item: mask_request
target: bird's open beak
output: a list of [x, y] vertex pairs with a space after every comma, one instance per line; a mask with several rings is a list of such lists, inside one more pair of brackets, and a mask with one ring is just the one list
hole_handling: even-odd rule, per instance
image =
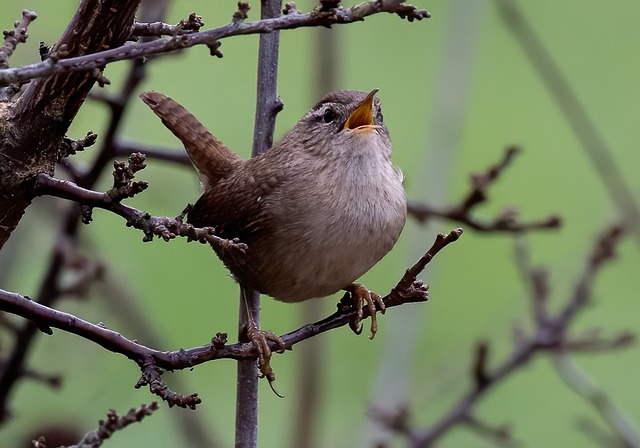
[[367, 96], [357, 107], [351, 114], [345, 124], [343, 129], [352, 130], [362, 128], [363, 131], [367, 131], [375, 129], [374, 120], [372, 112], [372, 106], [374, 98], [379, 89], [373, 89]]

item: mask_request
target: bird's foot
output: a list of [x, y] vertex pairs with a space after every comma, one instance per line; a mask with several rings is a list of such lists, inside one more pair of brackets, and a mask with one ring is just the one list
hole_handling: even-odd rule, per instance
[[370, 339], [374, 338], [377, 331], [377, 313], [378, 309], [384, 315], [386, 307], [380, 296], [369, 290], [361, 284], [353, 284], [344, 289], [350, 293], [351, 299], [356, 310], [356, 317], [350, 321], [349, 326], [355, 334], [361, 334], [362, 330], [362, 322], [364, 315], [364, 306], [366, 305], [371, 318]]
[[270, 362], [272, 355], [272, 351], [269, 342], [274, 342], [276, 345], [276, 353], [284, 353], [286, 347], [282, 338], [270, 331], [260, 330], [252, 318], [248, 324], [247, 331], [247, 335], [258, 352], [258, 367], [260, 371], [260, 377], [267, 378], [270, 385], [276, 394], [280, 396], [273, 388], [272, 384], [275, 379], [275, 373], [271, 367]]

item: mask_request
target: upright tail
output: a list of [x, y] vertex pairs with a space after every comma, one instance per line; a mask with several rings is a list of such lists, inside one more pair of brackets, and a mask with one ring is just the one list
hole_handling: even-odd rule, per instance
[[232, 171], [234, 166], [242, 160], [205, 128], [194, 116], [178, 103], [164, 94], [152, 91], [142, 93], [140, 97], [153, 111], [173, 134], [181, 140], [192, 162], [205, 186], [211, 186]]

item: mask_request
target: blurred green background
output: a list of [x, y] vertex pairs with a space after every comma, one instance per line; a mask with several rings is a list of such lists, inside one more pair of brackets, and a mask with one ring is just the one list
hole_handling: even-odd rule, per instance
[[[553, 310], [569, 298], [596, 236], [620, 215], [573, 131], [491, 1], [416, 2], [434, 16], [426, 21], [410, 23], [384, 13], [351, 25], [337, 26], [338, 88], [365, 90], [377, 88], [394, 144], [394, 161], [404, 171], [409, 198], [442, 205], [455, 202], [468, 190], [468, 175], [499, 161], [506, 146], [517, 143], [524, 151], [491, 189], [489, 203], [476, 211], [479, 218], [492, 218], [506, 206], [517, 206], [523, 221], [559, 214], [565, 222], [561, 230], [533, 232], [527, 237], [535, 264], [549, 265]], [[507, 235], [477, 233], [468, 228], [461, 240], [441, 253], [422, 277], [430, 284], [430, 302], [393, 309], [380, 319], [380, 330], [374, 342], [342, 328], [320, 336], [321, 366], [317, 372], [321, 385], [316, 447], [371, 446], [380, 429], [366, 417], [372, 403], [387, 409], [406, 402], [416, 427], [427, 426], [449, 409], [469, 387], [472, 350], [479, 340], [491, 342], [490, 365], [497, 365], [511, 352], [514, 323], [530, 329], [530, 304], [514, 260], [513, 239]], [[140, 232], [125, 227], [121, 218], [96, 210], [93, 223], [82, 229], [83, 252], [108, 264], [106, 281], [92, 288], [87, 301], [64, 300], [57, 307], [146, 343], [136, 311], [160, 337], [159, 348], [168, 350], [203, 345], [218, 331], [236, 335], [238, 289], [209, 248], [180, 240], [142, 244]], [[640, 125], [639, 3], [635, 2], [553, 1], [517, 2], [553, 56], [605, 140], [636, 198], [640, 189]], [[12, 402], [13, 417], [0, 431], [0, 447], [15, 447], [43, 423], [66, 422], [88, 432], [112, 407], [121, 413], [155, 398], [145, 389], [132, 388], [140, 374], [133, 362], [58, 330], [53, 337], [41, 336], [29, 364], [34, 369], [62, 374], [65, 382], [59, 391], [28, 381], [20, 383]], [[248, 158], [252, 141], [258, 35], [222, 40], [223, 59], [208, 57], [208, 48], [198, 47], [152, 62], [141, 90], [161, 90], [183, 104], [232, 149]], [[479, 403], [474, 415], [495, 426], [509, 424], [516, 439], [530, 447], [598, 446], [580, 427], [580, 421], [608, 430], [590, 406], [565, 387], [546, 356], [541, 356], [500, 384]], [[598, 327], [612, 335], [624, 329], [636, 330], [640, 311], [639, 240], [625, 239], [617, 260], [604, 268], [597, 280], [593, 300], [572, 328], [577, 331]], [[318, 29], [282, 31], [278, 91], [286, 107], [278, 116], [276, 136], [282, 136], [318, 99], [317, 79]], [[50, 210], [67, 204], [40, 198], [28, 210], [9, 250], [0, 254], [9, 273], [3, 288], [32, 296], [36, 293], [57, 227]], [[221, 446], [233, 446], [235, 403], [235, 362], [222, 360], [164, 377], [180, 377], [179, 393], [198, 392], [203, 401], [196, 415]], [[290, 447], [298, 406], [301, 355], [309, 343], [301, 343], [292, 352], [272, 359], [283, 401], [271, 393], [265, 381], [260, 386], [260, 447]], [[640, 350], [636, 347], [622, 351], [575, 357], [579, 363], [636, 425], [640, 425]], [[199, 184], [192, 170], [149, 159], [148, 166], [137, 178], [150, 181], [150, 189], [127, 203], [157, 215], [175, 216], [199, 195]], [[29, 28], [30, 39], [11, 58], [12, 67], [38, 61], [37, 42], [55, 43], [78, 4], [35, 0], [8, 0], [0, 6], [3, 27], [8, 28], [26, 7], [40, 16]], [[396, 248], [362, 279], [369, 288], [385, 294], [439, 232], [448, 231], [458, 224], [434, 221], [425, 227], [410, 221]], [[175, 418], [178, 413], [194, 419], [194, 412], [163, 406], [144, 422], [114, 435], [109, 446], [187, 446]], [[122, 139], [179, 149], [178, 142], [136, 97], [127, 111]], [[227, 24], [236, 7], [233, 1], [206, 2], [181, 0], [173, 3], [166, 21], [174, 24], [194, 10], [203, 17], [206, 29]], [[262, 303], [262, 327], [282, 334], [302, 325], [302, 305], [287, 305], [265, 298]], [[77, 139], [91, 129], [101, 135], [108, 120], [107, 107], [88, 100], [68, 134]], [[440, 441], [443, 447], [489, 447], [495, 443], [459, 426]], [[113, 83], [104, 90], [118, 92], [127, 62], [109, 65], [105, 74]], [[320, 317], [333, 312], [338, 296], [321, 300]], [[73, 160], [89, 164], [93, 147]], [[306, 12], [316, 3], [300, 0], [297, 7]], [[111, 173], [105, 171], [100, 188], [108, 188]], [[393, 438], [393, 446], [405, 446], [402, 438]], [[257, 3], [249, 19], [259, 16]]]

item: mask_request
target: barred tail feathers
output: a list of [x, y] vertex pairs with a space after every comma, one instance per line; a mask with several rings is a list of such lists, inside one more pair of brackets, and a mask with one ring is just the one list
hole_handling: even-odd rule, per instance
[[203, 183], [207, 186], [214, 184], [221, 178], [226, 176], [241, 159], [205, 128], [199, 120], [178, 103], [169, 97], [159, 92], [151, 91], [142, 93], [140, 97], [162, 121], [165, 126], [177, 137], [181, 140], [187, 152]]

